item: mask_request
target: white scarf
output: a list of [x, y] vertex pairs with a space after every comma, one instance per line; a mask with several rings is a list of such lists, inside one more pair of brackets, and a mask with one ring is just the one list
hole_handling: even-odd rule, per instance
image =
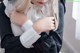
[[[35, 6], [34, 4], [33, 7], [30, 8], [28, 12], [25, 11], [25, 13], [28, 18], [31, 19], [32, 22], [34, 23], [36, 21], [44, 16], [41, 12], [40, 13], [37, 13], [37, 10], [41, 10], [42, 12], [45, 11], [45, 13], [44, 14], [46, 13], [46, 11], [48, 11], [48, 15], [50, 16], [50, 13], [49, 12], [50, 12], [49, 7], [51, 7], [51, 5], [48, 5], [46, 4], [46, 6], [44, 6], [43, 8], [40, 8], [41, 7]], [[11, 3], [8, 0], [4, 0], [4, 3], [6, 7], [5, 12], [7, 16], [9, 16], [9, 12], [11, 12], [14, 7], [15, 7], [14, 4], [15, 1], [14, 1]], [[18, 36], [20, 35], [23, 34], [23, 31], [20, 26], [18, 26], [14, 24], [11, 24], [12, 29], [13, 33], [15, 36]], [[55, 8], [55, 10], [57, 12], [57, 9], [58, 7], [56, 8], [56, 6], [54, 2], [54, 8]], [[47, 7], [47, 8], [44, 7]], [[32, 13], [32, 12], [34, 12]], [[45, 10], [46, 9], [46, 10]], [[48, 10], [49, 10], [49, 11]], [[58, 13], [57, 13], [58, 14]], [[35, 18], [35, 19], [34, 18]]]

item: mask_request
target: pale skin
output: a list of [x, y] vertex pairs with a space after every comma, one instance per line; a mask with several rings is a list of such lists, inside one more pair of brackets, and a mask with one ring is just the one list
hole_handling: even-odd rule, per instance
[[[44, 32], [55, 29], [55, 21], [53, 21], [54, 17], [43, 17], [42, 19], [38, 20], [36, 21], [38, 22], [33, 23], [33, 25], [32, 26], [35, 31], [40, 34], [42, 32]], [[20, 26], [21, 26], [28, 20], [27, 16], [26, 16], [23, 14], [19, 13], [15, 11], [14, 10], [11, 14], [11, 19], [10, 17], [11, 22], [16, 24]], [[33, 3], [38, 6], [42, 6], [40, 7], [44, 6], [44, 4], [49, 0], [32, 0], [32, 4]]]

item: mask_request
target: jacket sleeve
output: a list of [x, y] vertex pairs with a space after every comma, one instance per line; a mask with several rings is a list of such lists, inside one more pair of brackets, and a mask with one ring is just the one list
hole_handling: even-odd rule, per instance
[[9, 48], [18, 46], [22, 47], [21, 43], [20, 42], [19, 37], [15, 37], [12, 32], [10, 24], [11, 24], [9, 18], [5, 15], [4, 11], [4, 7], [5, 8], [3, 4], [2, 5], [0, 9], [0, 30], [1, 42], [1, 47], [5, 48]]

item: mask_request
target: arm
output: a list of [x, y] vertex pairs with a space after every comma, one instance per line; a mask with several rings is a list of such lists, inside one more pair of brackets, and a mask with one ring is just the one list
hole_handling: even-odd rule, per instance
[[[25, 33], [20, 36], [16, 37], [13, 34], [11, 29], [11, 26], [10, 25], [11, 23], [10, 23], [10, 19], [5, 15], [4, 10], [3, 11], [4, 7], [3, 7], [0, 9], [0, 12], [2, 12], [0, 14], [1, 17], [0, 17], [0, 29], [1, 31], [0, 34], [1, 34], [1, 45], [3, 48], [7, 48], [8, 49], [8, 48], [16, 48], [17, 47], [25, 48], [23, 47], [25, 45], [21, 41], [22, 40], [25, 39], [27, 45], [27, 42], [26, 39], [23, 37], [30, 34], [29, 33], [27, 34], [26, 30]], [[31, 39], [35, 39], [35, 38], [38, 39], [40, 36], [37, 34], [37, 35], [35, 35], [36, 32], [33, 30], [33, 28], [31, 28], [31, 30], [27, 31], [29, 32], [33, 30], [34, 35], [33, 36], [31, 36]], [[32, 43], [35, 42], [35, 40], [33, 40], [33, 42], [30, 42], [31, 45]], [[32, 37], [34, 37], [34, 38], [32, 38]], [[25, 46], [26, 48], [27, 46]], [[25, 37], [28, 38], [28, 37]], [[2, 8], [3, 8], [3, 9]], [[2, 11], [1, 10], [2, 10]], [[26, 35], [25, 34], [26, 34]], [[31, 34], [32, 35], [32, 34]], [[35, 35], [35, 36], [34, 35]], [[38, 36], [37, 36], [38, 35]], [[31, 41], [32, 41], [32, 40]], [[28, 43], [29, 43], [29, 42]], [[23, 45], [22, 44], [23, 44]]]
[[[59, 53], [61, 49], [62, 45], [63, 34], [63, 30], [64, 20], [64, 8], [62, 4], [63, 3], [59, 3], [59, 26], [57, 30], [56, 31], [52, 30], [50, 32], [48, 36], [45, 32], [41, 33], [42, 37], [41, 35], [41, 39], [40, 37], [36, 43], [34, 43], [35, 49], [36, 47], [38, 51], [38, 49], [45, 52], [46, 53], [53, 51], [51, 52], [54, 53]], [[52, 39], [52, 37], [53, 37], [53, 38]], [[45, 46], [45, 47], [44, 48], [44, 46]], [[40, 49], [41, 48], [43, 49]]]

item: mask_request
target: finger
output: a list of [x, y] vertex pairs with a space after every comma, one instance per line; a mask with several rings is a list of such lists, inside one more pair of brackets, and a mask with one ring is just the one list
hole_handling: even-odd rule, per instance
[[56, 27], [51, 27], [51, 30], [54, 30], [55, 28]]
[[55, 21], [55, 18], [53, 17], [52, 16], [51, 21]]
[[56, 18], [52, 17], [51, 16], [51, 20], [54, 20]]
[[52, 24], [51, 27], [55, 27], [55, 24]]
[[55, 21], [55, 19], [52, 19], [52, 21]]
[[55, 28], [54, 24], [52, 24], [49, 26], [50, 30]]
[[52, 24], [55, 24], [55, 21], [51, 21]]

